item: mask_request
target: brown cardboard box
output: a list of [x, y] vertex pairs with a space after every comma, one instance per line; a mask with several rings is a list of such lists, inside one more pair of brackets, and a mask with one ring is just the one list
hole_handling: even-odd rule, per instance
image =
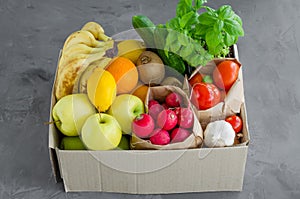
[[[155, 194], [214, 191], [241, 191], [243, 186], [243, 181], [248, 148], [249, 136], [245, 103], [241, 105], [241, 115], [244, 123], [243, 130], [243, 144], [238, 146], [221, 148], [206, 148], [175, 150], [135, 150], [87, 151], [71, 151], [59, 149], [60, 134], [54, 125], [49, 125], [49, 146], [50, 158], [54, 174], [57, 180], [63, 181], [66, 192], [93, 191], [128, 193], [143, 194]], [[52, 91], [50, 115], [51, 121], [52, 108], [55, 103], [55, 98]], [[235, 47], [235, 58], [238, 58], [236, 45]]]

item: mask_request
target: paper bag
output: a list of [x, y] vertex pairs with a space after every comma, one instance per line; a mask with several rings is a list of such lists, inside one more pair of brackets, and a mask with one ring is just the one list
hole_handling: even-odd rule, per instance
[[206, 110], [199, 110], [193, 105], [192, 105], [196, 113], [198, 119], [203, 129], [205, 129], [207, 124], [213, 121], [224, 119], [229, 115], [232, 115], [240, 112], [241, 105], [244, 103], [244, 95], [242, 71], [242, 66], [240, 62], [233, 58], [219, 58], [211, 61], [205, 66], [197, 67], [189, 78], [187, 76], [185, 79], [183, 89], [190, 98], [192, 88], [188, 82], [195, 74], [199, 72], [206, 75], [212, 75], [215, 68], [220, 62], [227, 60], [231, 60], [237, 63], [240, 67], [238, 77], [235, 82], [227, 93], [223, 102], [221, 102], [214, 106]]
[[203, 140], [203, 131], [199, 122], [197, 119], [197, 116], [192, 108], [188, 97], [184, 91], [178, 87], [172, 86], [158, 86], [154, 87], [150, 87], [148, 90], [147, 97], [145, 101], [145, 106], [148, 107], [148, 104], [149, 100], [154, 99], [162, 103], [167, 95], [172, 92], [175, 92], [181, 95], [183, 99], [183, 106], [186, 107], [190, 107], [193, 112], [194, 116], [194, 122], [191, 135], [182, 142], [175, 143], [171, 143], [166, 145], [155, 145], [150, 142], [150, 140], [142, 139], [133, 134], [131, 138], [131, 149], [165, 149], [163, 150], [170, 149], [181, 149], [196, 148], [201, 147]]

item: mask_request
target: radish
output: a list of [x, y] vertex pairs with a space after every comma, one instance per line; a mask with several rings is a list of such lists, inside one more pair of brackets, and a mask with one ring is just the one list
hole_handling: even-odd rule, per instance
[[181, 127], [185, 128], [189, 128], [193, 127], [194, 121], [194, 116], [192, 110], [188, 108], [179, 108], [180, 110], [176, 112], [179, 112], [178, 121], [178, 125]]
[[165, 130], [170, 130], [174, 128], [177, 124], [177, 117], [174, 111], [173, 111], [169, 109], [161, 111], [157, 117], [157, 126]]
[[177, 93], [173, 92], [169, 94], [168, 94], [165, 99], [165, 101], [169, 108], [170, 107], [179, 107], [182, 102], [182, 96]]
[[164, 107], [161, 105], [157, 103], [158, 104], [152, 104], [151, 108], [150, 106], [148, 110], [148, 111], [152, 118], [155, 119], [156, 119], [159, 113], [164, 110]]
[[171, 141], [172, 143], [181, 142], [185, 140], [185, 139], [191, 135], [191, 133], [187, 130], [183, 128], [175, 128], [171, 133]]
[[180, 114], [181, 108], [182, 107], [177, 107], [172, 110], [175, 112], [175, 113], [179, 121]]
[[154, 121], [150, 115], [148, 114], [142, 113], [144, 114], [141, 114], [134, 119], [132, 123], [132, 130], [135, 135], [141, 138], [148, 138], [154, 129], [155, 128], [155, 124]]
[[153, 100], [149, 100], [148, 105], [149, 110], [153, 105], [158, 104], [159, 104], [159, 102], [155, 100], [151, 99]]
[[161, 129], [158, 128], [156, 129], [152, 132], [152, 137], [151, 135], [150, 140], [152, 144], [161, 145], [165, 145], [170, 143], [170, 136], [168, 132], [168, 131]]
[[162, 104], [162, 105], [164, 109], [169, 109], [170, 107], [165, 103]]

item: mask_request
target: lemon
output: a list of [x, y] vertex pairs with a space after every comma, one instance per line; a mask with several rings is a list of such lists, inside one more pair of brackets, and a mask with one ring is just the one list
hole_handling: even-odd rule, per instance
[[93, 105], [97, 108], [99, 112], [105, 112], [111, 105], [116, 97], [116, 89], [117, 89], [115, 80], [113, 76], [107, 71], [101, 68], [98, 68], [93, 71], [87, 82], [87, 93], [89, 98]]
[[124, 57], [131, 60], [134, 64], [136, 64], [139, 56], [142, 55], [140, 54], [146, 50], [146, 48], [143, 42], [136, 40], [124, 40], [117, 44], [118, 50], [118, 56]]

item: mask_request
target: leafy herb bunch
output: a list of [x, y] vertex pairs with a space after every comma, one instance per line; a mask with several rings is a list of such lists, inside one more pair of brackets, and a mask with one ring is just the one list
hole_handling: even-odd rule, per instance
[[[168, 21], [165, 25], [169, 33], [167, 36], [164, 49], [178, 54], [191, 66], [205, 65], [212, 57], [225, 57], [229, 52], [229, 47], [236, 43], [239, 37], [244, 35], [241, 18], [236, 14], [235, 14], [230, 5], [224, 5], [216, 10], [207, 6], [202, 5], [208, 1], [204, 0], [179, 0], [176, 10], [176, 16]], [[205, 11], [198, 13], [201, 9]]]

